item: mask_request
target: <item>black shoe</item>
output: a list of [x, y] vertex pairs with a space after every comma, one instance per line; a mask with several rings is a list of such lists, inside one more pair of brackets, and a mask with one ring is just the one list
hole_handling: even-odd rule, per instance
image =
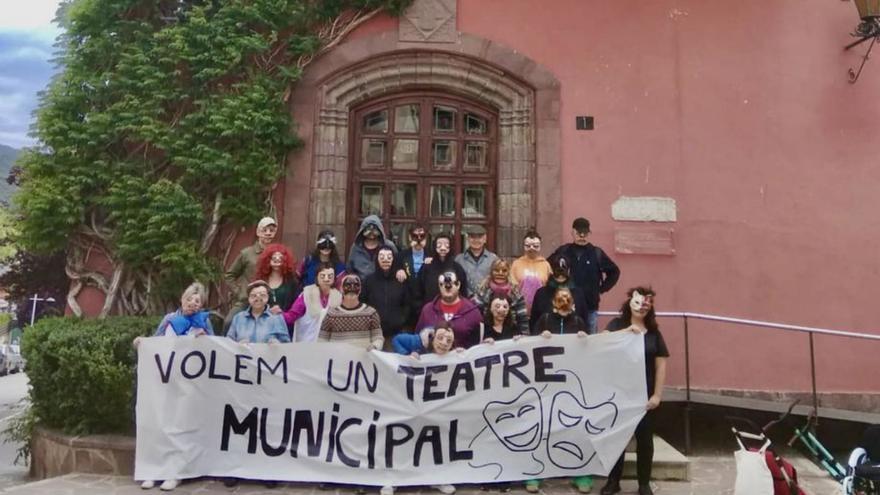
[[236, 478], [225, 478], [223, 481], [224, 486], [230, 488], [237, 486], [239, 484], [239, 480]]
[[605, 485], [600, 489], [600, 495], [613, 495], [620, 492], [621, 490], [618, 480], [611, 479], [609, 478]]
[[654, 495], [654, 493], [652, 489], [649, 484], [643, 484], [645, 485], [640, 484], [638, 490], [638, 494], [641, 495]]

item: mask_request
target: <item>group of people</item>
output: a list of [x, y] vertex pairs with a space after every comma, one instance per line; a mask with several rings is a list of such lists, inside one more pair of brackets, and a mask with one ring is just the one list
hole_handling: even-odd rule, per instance
[[[373, 215], [363, 219], [344, 264], [333, 231], [320, 231], [312, 251], [299, 264], [286, 246], [274, 242], [278, 224], [269, 216], [258, 222], [256, 243], [242, 250], [225, 275], [234, 293], [232, 309], [224, 320], [224, 336], [241, 343], [277, 343], [321, 341], [345, 343], [376, 351], [390, 351], [416, 357], [424, 353], [442, 354], [480, 344], [538, 334], [546, 338], [565, 333], [583, 337], [597, 333], [600, 295], [613, 287], [619, 279], [620, 269], [602, 249], [589, 242], [590, 222], [580, 217], [572, 223], [572, 241], [557, 248], [547, 259], [541, 255], [542, 238], [534, 229], [523, 236], [523, 255], [510, 262], [489, 251], [485, 227], [477, 226], [467, 229], [467, 250], [456, 255], [452, 234], [442, 233], [430, 237], [424, 225], [414, 224], [408, 231], [408, 246], [400, 250], [387, 236], [379, 218]], [[605, 331], [632, 331], [645, 335], [647, 413], [636, 430], [639, 495], [651, 494], [650, 480], [653, 451], [653, 410], [659, 405], [665, 377], [665, 361], [669, 354], [657, 325], [653, 305], [654, 291], [646, 286], [630, 289], [619, 316], [608, 324]], [[195, 282], [183, 292], [180, 309], [162, 318], [155, 335], [215, 335], [207, 311], [202, 310], [207, 299], [203, 285]], [[623, 462], [622, 455], [601, 491], [603, 495], [619, 493]], [[590, 476], [572, 478], [573, 485], [583, 494], [591, 491], [593, 483]], [[527, 480], [525, 489], [533, 493], [539, 491], [540, 480]], [[165, 480], [160, 487], [167, 490], [177, 487], [178, 480]], [[450, 484], [435, 487], [446, 494], [456, 491]], [[389, 485], [381, 489], [381, 495], [392, 495], [395, 489]], [[154, 486], [153, 480], [142, 483], [146, 489]], [[504, 492], [511, 486], [498, 485]], [[230, 487], [238, 481], [226, 480]]]

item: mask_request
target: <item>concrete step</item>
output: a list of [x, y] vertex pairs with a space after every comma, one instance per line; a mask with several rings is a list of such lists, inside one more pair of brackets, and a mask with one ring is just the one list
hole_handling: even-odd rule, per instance
[[[658, 480], [681, 481], [690, 481], [690, 460], [685, 456], [660, 437], [655, 435], [654, 438], [654, 447], [655, 451], [654, 456], [652, 474], [652, 479]], [[625, 459], [623, 477], [635, 479], [636, 475], [636, 465], [635, 442], [633, 439], [627, 448]]]

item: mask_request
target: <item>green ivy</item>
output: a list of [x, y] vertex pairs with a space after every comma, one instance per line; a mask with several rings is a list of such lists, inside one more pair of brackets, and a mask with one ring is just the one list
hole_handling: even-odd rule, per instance
[[[20, 244], [27, 250], [49, 252], [99, 243], [114, 264], [125, 263], [128, 277], [149, 272], [148, 290], [171, 286], [165, 300], [175, 300], [180, 289], [177, 280], [217, 280], [220, 269], [218, 259], [206, 259], [206, 254], [221, 251], [202, 242], [216, 213], [223, 225], [250, 225], [266, 213], [268, 192], [284, 176], [286, 155], [300, 145], [285, 95], [303, 72], [298, 61], [319, 51], [325, 42], [314, 33], [345, 13], [377, 9], [397, 14], [412, 0], [69, 0], [59, 8], [59, 21], [65, 32], [59, 40], [58, 64], [63, 68], [43, 94], [33, 131], [42, 145], [24, 152], [19, 159], [21, 187], [15, 199]], [[218, 212], [213, 212], [217, 197], [223, 198]]]

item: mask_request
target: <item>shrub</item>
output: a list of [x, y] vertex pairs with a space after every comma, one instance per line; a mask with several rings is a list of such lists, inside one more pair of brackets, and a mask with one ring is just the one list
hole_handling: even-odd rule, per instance
[[24, 333], [22, 347], [27, 363], [30, 386], [30, 398], [33, 418], [38, 424], [73, 434], [128, 433], [132, 432], [136, 354], [131, 343], [136, 336], [151, 335], [161, 317], [112, 317], [101, 320], [93, 320], [65, 317], [43, 319]]

